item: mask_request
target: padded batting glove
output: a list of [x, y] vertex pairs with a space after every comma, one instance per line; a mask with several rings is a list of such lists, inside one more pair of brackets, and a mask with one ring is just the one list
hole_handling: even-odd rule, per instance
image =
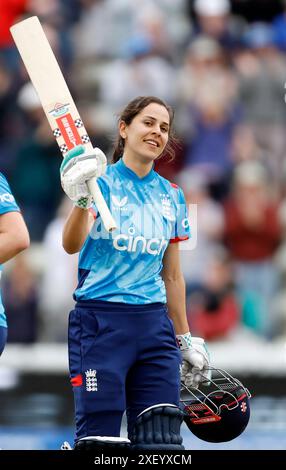
[[107, 162], [105, 154], [98, 148], [94, 148], [91, 152], [85, 152], [84, 146], [76, 146], [66, 154], [60, 168], [61, 185], [68, 197], [73, 201], [75, 205], [83, 209], [89, 209], [93, 202], [92, 196], [89, 191], [87, 183], [91, 178], [100, 176], [105, 173]]
[[182, 382], [188, 387], [198, 388], [199, 385], [203, 380], [211, 378], [211, 371], [209, 370], [210, 364], [209, 354], [204, 339], [197, 337], [192, 337], [190, 331], [182, 335], [176, 335], [177, 343], [182, 355], [181, 378]]

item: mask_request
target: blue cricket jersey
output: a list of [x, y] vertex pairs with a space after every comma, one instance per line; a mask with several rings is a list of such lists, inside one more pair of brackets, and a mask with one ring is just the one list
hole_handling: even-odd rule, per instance
[[79, 258], [79, 283], [74, 295], [76, 301], [93, 299], [133, 304], [166, 303], [166, 292], [164, 283], [161, 275], [163, 257], [168, 244], [189, 238], [190, 231], [185, 200], [182, 190], [161, 176], [152, 169], [145, 177], [141, 178], [129, 168], [120, 160], [115, 164], [108, 166], [106, 173], [97, 180], [104, 197], [117, 223], [117, 229], [109, 234], [105, 229], [96, 208], [94, 208], [96, 218], [92, 228], [81, 250]]
[[[19, 212], [20, 210], [17, 204], [6, 179], [2, 173], [0, 173], [0, 216], [8, 212], [13, 212], [15, 211]], [[0, 290], [0, 327], [7, 327], [6, 317], [2, 301], [1, 294]], [[2, 274], [3, 266], [4, 265], [0, 265], [0, 278]]]

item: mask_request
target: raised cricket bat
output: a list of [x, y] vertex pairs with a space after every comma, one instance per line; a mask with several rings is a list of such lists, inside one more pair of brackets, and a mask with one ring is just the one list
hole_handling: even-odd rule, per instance
[[[87, 133], [53, 52], [37, 16], [33, 16], [12, 26], [10, 30], [31, 80], [36, 90], [52, 130], [63, 156], [69, 150], [78, 145], [83, 145], [89, 152], [93, 148]], [[95, 178], [91, 178], [88, 182], [88, 187], [100, 214], [104, 225], [107, 231], [111, 231], [116, 229], [116, 224], [103, 197]]]

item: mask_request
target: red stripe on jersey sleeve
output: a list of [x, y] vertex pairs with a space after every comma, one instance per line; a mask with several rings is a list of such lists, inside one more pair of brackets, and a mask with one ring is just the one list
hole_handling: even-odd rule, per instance
[[177, 243], [181, 241], [183, 241], [189, 239], [189, 236], [186, 236], [182, 237], [176, 237], [172, 239], [170, 239], [170, 243]]

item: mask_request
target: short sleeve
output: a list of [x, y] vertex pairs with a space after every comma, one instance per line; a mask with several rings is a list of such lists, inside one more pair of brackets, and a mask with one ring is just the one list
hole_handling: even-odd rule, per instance
[[0, 215], [9, 212], [16, 212], [14, 211], [20, 212], [20, 210], [11, 191], [10, 187], [6, 179], [2, 173], [0, 173]]
[[174, 186], [177, 193], [176, 221], [174, 225], [173, 232], [169, 243], [176, 243], [190, 238], [190, 226], [188, 216], [188, 212], [185, 199], [184, 194], [181, 188]]

